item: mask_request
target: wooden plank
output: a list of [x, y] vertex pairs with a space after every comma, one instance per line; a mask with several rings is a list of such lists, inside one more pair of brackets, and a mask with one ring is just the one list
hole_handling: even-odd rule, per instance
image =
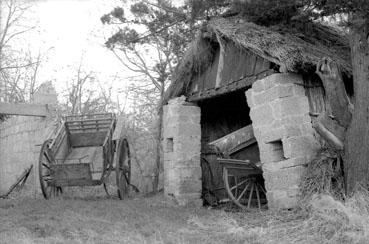
[[231, 151], [235, 148], [242, 144], [249, 145], [247, 142], [250, 141], [254, 142], [255, 137], [254, 136], [253, 129], [252, 125], [247, 125], [249, 126], [244, 127], [225, 136], [214, 141], [209, 143], [209, 145], [212, 145], [217, 147], [220, 151], [221, 152], [229, 153]]
[[77, 130], [85, 131], [86, 130], [106, 130], [110, 128], [110, 125], [99, 126], [95, 126], [89, 125], [91, 126], [77, 126], [69, 127], [69, 131], [71, 132]]
[[68, 179], [64, 179], [62, 180], [57, 180], [49, 182], [48, 185], [55, 186], [65, 187], [66, 186], [93, 186], [100, 185], [103, 183], [99, 180], [85, 179], [72, 179], [66, 180]]
[[116, 140], [120, 139], [121, 135], [122, 136], [124, 124], [125, 124], [125, 117], [121, 115], [117, 119], [116, 125], [113, 133], [112, 140]]
[[0, 114], [13, 115], [30, 116], [41, 117], [45, 117], [49, 115], [49, 111], [47, 107], [47, 105], [31, 104], [10, 103], [8, 103], [0, 102]]
[[74, 164], [54, 164], [50, 165], [51, 173], [52, 171], [51, 175], [54, 180], [65, 180], [80, 179], [91, 180], [92, 178], [90, 167], [90, 164], [86, 163], [78, 163]]
[[195, 92], [189, 95], [188, 101], [191, 102], [195, 102], [206, 99], [211, 98], [225, 94], [251, 86], [254, 82], [258, 80], [266, 77], [276, 72], [273, 70], [267, 70], [257, 75], [246, 77], [241, 78], [241, 79], [220, 87], [216, 89], [214, 88], [202, 91], [200, 90], [199, 92]]
[[70, 136], [70, 140], [72, 148], [73, 147], [81, 147], [98, 146], [102, 146], [105, 138], [107, 134], [106, 130], [101, 132], [97, 132], [81, 133], [72, 133]]
[[100, 113], [98, 114], [94, 114], [78, 115], [74, 115], [66, 116], [65, 115], [64, 120], [69, 122], [74, 121], [86, 121], [101, 120], [112, 119], [114, 118], [114, 114], [112, 113]]
[[75, 120], [67, 121], [67, 123], [71, 125], [72, 124], [78, 124], [82, 123], [86, 124], [91, 123], [89, 124], [94, 123], [106, 122], [109, 123], [114, 119], [111, 118], [101, 118], [97, 119], [91, 119], [79, 120]]
[[21, 189], [23, 187], [33, 167], [33, 165], [32, 165], [27, 169], [25, 169], [25, 170], [12, 186], [9, 189], [6, 194], [0, 196], [0, 198], [7, 198], [12, 191], [19, 185]]

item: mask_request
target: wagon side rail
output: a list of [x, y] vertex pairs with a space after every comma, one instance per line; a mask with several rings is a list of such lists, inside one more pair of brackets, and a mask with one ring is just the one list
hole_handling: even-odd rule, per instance
[[113, 118], [111, 123], [107, 134], [105, 138], [102, 146], [103, 150], [103, 167], [104, 173], [102, 174], [101, 181], [104, 181], [105, 178], [109, 176], [110, 173], [113, 169], [114, 146], [113, 143], [114, 143], [112, 139], [116, 123], [116, 120]]
[[56, 133], [49, 139], [52, 139], [52, 141], [49, 147], [52, 151], [54, 153], [56, 153], [64, 139], [67, 136], [68, 132], [66, 129], [65, 122], [66, 121], [62, 121], [56, 131]]

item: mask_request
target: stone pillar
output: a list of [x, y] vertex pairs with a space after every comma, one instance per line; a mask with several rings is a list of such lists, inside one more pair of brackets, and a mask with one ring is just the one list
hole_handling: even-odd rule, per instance
[[201, 140], [201, 134], [200, 117], [201, 115], [200, 108], [190, 103], [185, 102], [185, 98], [181, 97], [170, 100], [168, 105], [164, 106], [163, 128], [164, 174], [164, 192], [166, 196], [173, 197], [178, 204], [183, 206], [187, 205], [202, 206], [201, 194], [202, 186], [201, 178], [202, 174], [200, 162]]
[[273, 74], [263, 79], [256, 81], [251, 88], [246, 93], [247, 101], [250, 108], [250, 116], [253, 123], [254, 133], [259, 146], [263, 172], [269, 208], [290, 208], [296, 206], [298, 198], [299, 185], [307, 163], [315, 156], [319, 146], [314, 134], [309, 113], [309, 103], [304, 90], [302, 77], [294, 74]]

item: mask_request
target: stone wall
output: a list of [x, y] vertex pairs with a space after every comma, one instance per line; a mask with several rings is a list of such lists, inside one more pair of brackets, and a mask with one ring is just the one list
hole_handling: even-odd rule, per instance
[[166, 196], [171, 197], [180, 205], [189, 205], [202, 206], [201, 194], [202, 186], [201, 178], [202, 174], [200, 162], [201, 140], [201, 135], [200, 116], [201, 118], [200, 108], [184, 101], [184, 97], [180, 97], [169, 101], [168, 105], [164, 106], [163, 128], [164, 128], [163, 134], [164, 168], [164, 192]]
[[[28, 168], [33, 165], [31, 173], [26, 182], [24, 194], [35, 195], [41, 192], [39, 187], [38, 170], [38, 159], [42, 143], [55, 127], [54, 120], [51, 113], [49, 117], [42, 118], [40, 117], [13, 116], [7, 118], [4, 122], [0, 123], [0, 195], [6, 193], [9, 189], [11, 185], [15, 183], [18, 177]], [[45, 104], [55, 104], [57, 100], [55, 90], [49, 86], [52, 84], [43, 84], [35, 95], [34, 103]]]
[[260, 155], [267, 194], [268, 204], [270, 208], [289, 208], [296, 205], [298, 197], [299, 184], [306, 165], [316, 153], [319, 148], [317, 141], [314, 136], [314, 132], [309, 114], [309, 106], [308, 99], [305, 94], [302, 77], [298, 75], [290, 74], [274, 74], [254, 83], [251, 89], [247, 90], [246, 95], [248, 104], [251, 109], [250, 114], [253, 123], [254, 133], [258, 143], [260, 151]]

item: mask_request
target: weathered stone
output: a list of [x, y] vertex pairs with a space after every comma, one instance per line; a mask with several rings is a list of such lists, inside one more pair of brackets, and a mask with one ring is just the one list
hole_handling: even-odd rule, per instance
[[290, 188], [291, 186], [295, 186], [300, 184], [302, 177], [306, 169], [306, 167], [302, 166], [293, 166], [295, 167], [285, 168], [275, 171], [268, 171], [264, 166], [263, 171], [264, 169], [263, 174], [265, 181], [265, 186], [267, 191], [282, 190], [286, 190]]
[[278, 190], [274, 191], [271, 191], [267, 192], [268, 205], [269, 209], [275, 210], [282, 209], [287, 209], [296, 207], [298, 202], [298, 198], [296, 196], [292, 197], [289, 197], [288, 194], [288, 190]]
[[280, 103], [281, 109], [281, 117], [284, 117], [292, 115], [297, 115], [304, 114], [304, 113], [308, 114], [309, 110], [309, 105], [307, 97], [288, 97], [290, 98], [281, 99], [281, 105]]
[[306, 167], [308, 162], [306, 157], [296, 157], [298, 158], [286, 159], [282, 161], [275, 162], [271, 162], [263, 163], [262, 168], [264, 171], [273, 172], [289, 168], [292, 168], [298, 166], [302, 166]]
[[175, 199], [175, 201], [179, 204], [177, 205], [184, 206], [199, 208], [203, 205], [203, 202], [201, 198], [201, 193], [192, 193], [190, 194], [186, 194], [174, 195]]
[[301, 136], [285, 138], [283, 141], [284, 155], [287, 158], [291, 158], [303, 156], [307, 156], [314, 157], [319, 149], [320, 147], [315, 138], [311, 135], [304, 135], [306, 136]]
[[282, 143], [281, 141], [274, 141], [276, 142], [264, 143], [259, 143], [260, 159], [262, 163], [266, 163], [275, 162], [283, 160], [285, 160], [284, 155]]
[[247, 101], [248, 106], [251, 107], [255, 106], [255, 104], [253, 98], [253, 91], [252, 89], [248, 89], [245, 93], [245, 94]]
[[177, 203], [181, 205], [187, 205], [193, 202], [197, 203], [200, 199], [202, 186], [201, 179], [201, 174], [200, 157], [201, 145], [200, 108], [183, 102], [183, 98], [177, 101], [171, 102], [164, 108], [164, 138], [163, 142], [164, 150], [164, 179], [164, 191], [166, 195], [172, 196]]
[[301, 125], [302, 124], [307, 123], [311, 123], [311, 119], [307, 112], [303, 114], [291, 116], [287, 116], [281, 119], [281, 123], [286, 125], [295, 124]]
[[298, 185], [301, 179], [305, 166], [312, 158], [316, 153], [319, 146], [314, 136], [315, 133], [311, 125], [311, 119], [309, 115], [309, 104], [306, 96], [302, 77], [294, 74], [273, 74], [265, 78], [254, 83], [251, 89], [246, 94], [251, 108], [250, 117], [253, 122], [254, 135], [258, 142], [263, 171], [267, 193], [268, 204], [270, 208], [287, 208], [295, 206], [297, 199]]
[[278, 84], [303, 84], [303, 80], [301, 76], [300, 75], [288, 73], [289, 74], [283, 73], [275, 73], [263, 79], [264, 89], [268, 89]]
[[269, 104], [265, 104], [265, 105], [258, 106], [251, 108], [250, 112], [250, 116], [253, 122], [253, 124], [260, 126], [271, 124], [274, 120], [275, 119], [273, 115], [272, 108]]
[[262, 92], [257, 93], [253, 95], [254, 104], [257, 105], [266, 104], [264, 103], [269, 103], [277, 99], [282, 98], [289, 97], [294, 95], [294, 87], [295, 85], [290, 84], [288, 85], [278, 85], [266, 90]]
[[186, 179], [188, 180], [183, 180], [178, 182], [179, 186], [175, 191], [175, 193], [179, 195], [179, 194], [196, 193], [196, 192], [201, 194], [202, 189], [202, 185], [201, 180], [202, 179], [196, 180]]
[[282, 139], [284, 130], [283, 128], [278, 128], [276, 129], [262, 130], [261, 133], [261, 140], [265, 143], [274, 142], [272, 141], [280, 140]]
[[264, 84], [264, 79], [260, 79], [260, 80], [255, 81], [252, 86], [252, 88], [255, 93], [263, 91], [265, 89]]

